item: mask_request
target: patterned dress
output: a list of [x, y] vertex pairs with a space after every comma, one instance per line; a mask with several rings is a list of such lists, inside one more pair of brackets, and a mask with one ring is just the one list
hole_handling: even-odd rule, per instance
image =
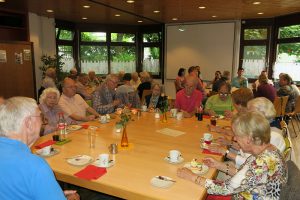
[[287, 168], [282, 156], [278, 150], [267, 150], [256, 156], [251, 155], [241, 167], [239, 171], [233, 177], [229, 179], [224, 182], [211, 180], [207, 179], [205, 185], [209, 194], [218, 195], [233, 195], [233, 199], [260, 200], [275, 200], [279, 199], [280, 195], [280, 191], [281, 185], [287, 183]]

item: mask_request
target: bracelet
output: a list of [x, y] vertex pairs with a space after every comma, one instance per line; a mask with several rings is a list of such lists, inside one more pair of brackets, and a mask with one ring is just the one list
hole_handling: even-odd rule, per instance
[[228, 150], [227, 149], [224, 155], [224, 158], [226, 158], [230, 151]]
[[229, 171], [229, 163], [226, 163], [226, 170], [225, 174], [228, 175]]

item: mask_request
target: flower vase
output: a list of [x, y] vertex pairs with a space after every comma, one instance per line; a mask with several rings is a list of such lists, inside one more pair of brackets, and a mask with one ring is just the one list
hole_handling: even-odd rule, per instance
[[167, 112], [163, 112], [165, 113], [162, 113], [162, 120], [161, 118], [162, 123], [166, 123], [167, 121]]
[[124, 125], [123, 130], [123, 132], [121, 142], [121, 147], [128, 147], [129, 144], [128, 141], [126, 129], [126, 125]]

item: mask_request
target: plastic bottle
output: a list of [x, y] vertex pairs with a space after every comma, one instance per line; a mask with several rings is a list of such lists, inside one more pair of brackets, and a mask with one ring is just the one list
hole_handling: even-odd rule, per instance
[[62, 140], [65, 139], [67, 131], [66, 133], [66, 120], [64, 119], [64, 115], [62, 112], [58, 114], [59, 116], [59, 118], [57, 126], [58, 132], [60, 136], [61, 141]]

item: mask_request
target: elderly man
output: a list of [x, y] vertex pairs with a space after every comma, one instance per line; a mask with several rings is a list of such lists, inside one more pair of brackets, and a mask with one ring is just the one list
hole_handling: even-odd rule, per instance
[[92, 70], [88, 72], [88, 85], [91, 87], [99, 86], [101, 81], [99, 80], [95, 73], [96, 72]]
[[[0, 106], [0, 157], [1, 161], [0, 168], [0, 199], [15, 199], [30, 200], [37, 199], [50, 200], [64, 200], [66, 197], [56, 181], [53, 172], [45, 160], [31, 153], [30, 148], [39, 137], [41, 125], [41, 113], [34, 99], [23, 97], [14, 97], [4, 101]], [[75, 191], [64, 191], [69, 200], [78, 200], [79, 198]]]
[[[76, 88], [75, 81], [69, 78], [64, 79], [63, 88], [63, 93], [60, 98], [59, 103], [59, 105], [64, 112], [72, 119], [77, 121], [78, 122], [95, 120], [94, 119], [99, 116], [99, 114], [92, 108], [88, 105], [80, 95], [76, 94]], [[85, 112], [89, 112], [91, 115], [87, 116]]]
[[131, 78], [130, 83], [132, 87], [133, 85], [133, 87], [136, 91], [138, 87], [141, 83], [141, 81], [137, 72], [133, 72], [132, 74], [131, 72]]
[[56, 75], [56, 69], [52, 67], [51, 67], [47, 68], [47, 69], [45, 73], [45, 77], [42, 81], [42, 87], [46, 88], [44, 89], [51, 87], [57, 88], [56, 87], [55, 83]]
[[98, 113], [103, 114], [113, 113], [117, 107], [122, 107], [121, 100], [117, 98], [116, 91], [115, 93], [115, 89], [117, 86], [119, 81], [117, 76], [113, 74], [111, 74], [107, 76], [105, 81], [101, 86], [96, 89], [92, 96], [93, 107]]
[[74, 80], [78, 79], [77, 78], [78, 72], [76, 68], [77, 67], [73, 67], [70, 71], [70, 75], [69, 73], [68, 77]]
[[187, 75], [185, 88], [176, 93], [175, 107], [184, 112], [184, 117], [191, 117], [195, 114], [196, 110], [200, 107], [202, 100], [202, 95], [200, 91], [196, 90], [197, 80], [195, 77], [191, 76], [188, 76]]
[[206, 97], [206, 92], [204, 88], [204, 85], [202, 81], [198, 76], [199, 72], [197, 66], [191, 66], [188, 70], [189, 76], [193, 77], [195, 78], [197, 82], [196, 83], [196, 89], [200, 91], [202, 95], [202, 99], [205, 99]]
[[87, 89], [86, 85], [87, 87], [88, 81], [88, 76], [86, 74], [82, 73], [78, 76], [76, 83], [75, 82], [76, 86], [76, 93], [80, 95], [86, 100], [90, 100], [92, 96], [88, 93]]

